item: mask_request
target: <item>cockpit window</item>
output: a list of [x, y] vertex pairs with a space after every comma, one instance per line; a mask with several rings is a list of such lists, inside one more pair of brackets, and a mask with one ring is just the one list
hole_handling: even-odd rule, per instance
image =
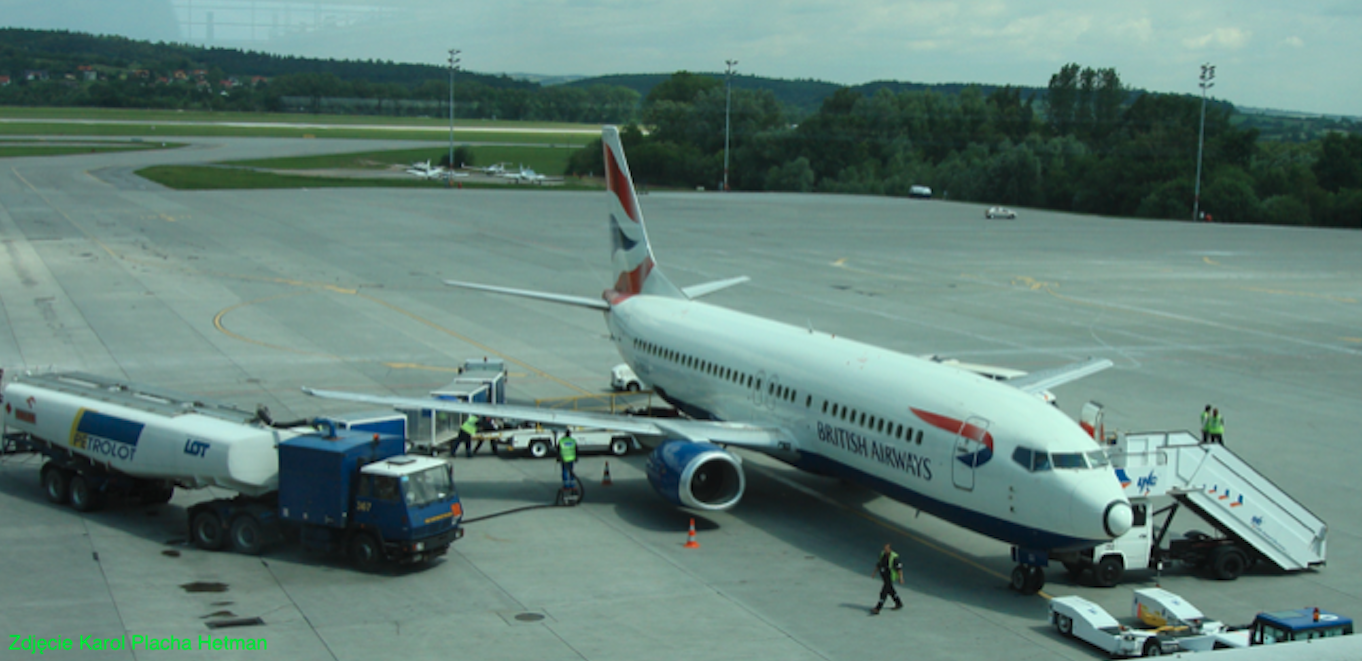
[[1050, 470], [1051, 466], [1048, 453], [1036, 451], [1033, 455], [1031, 471], [1036, 472]]
[[1032, 451], [1031, 449], [1018, 446], [1014, 451], [1013, 456], [1013, 460], [1027, 470], [1031, 470], [1032, 466]]
[[1106, 454], [1103, 450], [1095, 450], [1087, 452], [1086, 454], [1089, 466], [1093, 468], [1103, 468], [1109, 466], [1110, 462]]
[[1055, 453], [1051, 455], [1055, 469], [1082, 469], [1087, 467], [1087, 463], [1082, 453]]

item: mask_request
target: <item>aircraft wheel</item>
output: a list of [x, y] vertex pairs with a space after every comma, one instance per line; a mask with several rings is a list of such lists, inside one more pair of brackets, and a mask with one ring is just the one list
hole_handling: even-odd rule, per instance
[[1098, 562], [1093, 571], [1094, 583], [1097, 587], [1112, 587], [1120, 580], [1124, 572], [1123, 561], [1118, 555], [1109, 555], [1104, 557]]
[[1063, 565], [1069, 578], [1072, 580], [1079, 578], [1084, 570], [1084, 565], [1077, 563], [1064, 562]]
[[54, 464], [48, 464], [42, 472], [42, 482], [45, 493], [50, 501], [57, 504], [65, 504], [70, 499], [70, 473]]
[[1040, 591], [1044, 586], [1046, 577], [1043, 568], [1036, 566], [1029, 568], [1026, 589], [1026, 594], [1034, 594]]
[[214, 551], [221, 549], [224, 545], [227, 537], [224, 533], [221, 519], [214, 511], [204, 509], [194, 514], [191, 520], [190, 529], [192, 541], [199, 548], [203, 550]]

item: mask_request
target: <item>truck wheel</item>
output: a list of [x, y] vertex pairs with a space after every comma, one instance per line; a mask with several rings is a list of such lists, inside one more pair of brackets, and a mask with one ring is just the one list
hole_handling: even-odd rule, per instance
[[626, 390], [632, 393], [636, 393], [640, 391], [640, 385], [638, 382], [634, 382], [630, 381], [626, 386]]
[[372, 571], [377, 568], [383, 559], [382, 549], [376, 539], [370, 534], [361, 532], [354, 535], [348, 545], [348, 553], [351, 561], [356, 568], [365, 571]]
[[1111, 587], [1120, 581], [1124, 571], [1123, 560], [1117, 555], [1109, 555], [1103, 557], [1093, 569], [1094, 584], [1099, 587]]
[[630, 448], [630, 444], [629, 439], [616, 437], [618, 438], [612, 438], [609, 448], [611, 454], [617, 456], [623, 456], [627, 454]]
[[1062, 614], [1056, 613], [1055, 618], [1055, 625], [1057, 630], [1063, 635], [1067, 637], [1073, 637], [1073, 622], [1071, 618]]
[[55, 465], [50, 464], [42, 471], [42, 481], [44, 489], [50, 501], [57, 504], [64, 504], [69, 501], [70, 493], [70, 473]]
[[1147, 657], [1162, 656], [1162, 647], [1158, 640], [1154, 638], [1150, 638], [1144, 643], [1142, 651], [1142, 656]]
[[544, 439], [535, 439], [530, 442], [528, 448], [529, 454], [535, 458], [543, 458], [549, 455], [549, 443]]
[[100, 493], [90, 485], [89, 480], [84, 476], [78, 474], [70, 479], [70, 503], [73, 509], [82, 512], [89, 512], [98, 509], [101, 503]]
[[259, 555], [264, 549], [264, 536], [261, 524], [255, 517], [248, 514], [237, 517], [230, 526], [229, 537], [232, 548], [235, 552], [246, 555]]
[[192, 516], [190, 527], [191, 536], [195, 546], [203, 550], [214, 551], [221, 549], [226, 541], [221, 519], [216, 513], [210, 510], [201, 510]]
[[1246, 570], [1248, 562], [1247, 558], [1241, 550], [1233, 546], [1221, 546], [1216, 549], [1211, 558], [1210, 566], [1213, 576], [1218, 579], [1227, 581], [1236, 579]]

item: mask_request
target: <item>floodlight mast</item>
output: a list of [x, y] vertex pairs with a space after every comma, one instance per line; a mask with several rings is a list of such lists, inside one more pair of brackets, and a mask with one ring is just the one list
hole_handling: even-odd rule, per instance
[[447, 175], [447, 186], [452, 186], [454, 175], [454, 122], [455, 118], [454, 89], [455, 72], [461, 60], [457, 56], [462, 52], [457, 49], [450, 49], [448, 58], [450, 79], [449, 88], [449, 107], [450, 121], [449, 144], [449, 153]]
[[733, 68], [739, 63], [735, 60], [726, 60], [727, 67], [725, 80], [726, 86], [725, 136], [723, 187], [724, 192], [729, 192], [729, 156], [731, 129], [731, 78], [735, 69]]
[[1202, 162], [1204, 143], [1204, 132], [1206, 97], [1207, 91], [1214, 83], [1215, 67], [1207, 63], [1200, 66], [1201, 70], [1199, 86], [1202, 92], [1196, 176], [1193, 221], [1195, 222], [1201, 220], [1201, 213], [1199, 209], [1199, 199], [1201, 182]]

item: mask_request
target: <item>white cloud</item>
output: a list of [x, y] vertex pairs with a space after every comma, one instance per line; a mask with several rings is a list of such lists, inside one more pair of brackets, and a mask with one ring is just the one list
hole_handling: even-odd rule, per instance
[[1252, 32], [1233, 27], [1231, 28], [1219, 28], [1202, 36], [1184, 39], [1183, 44], [1186, 48], [1194, 50], [1201, 50], [1209, 48], [1220, 48], [1234, 50], [1240, 49], [1247, 45]]
[[1304, 41], [1300, 37], [1292, 35], [1281, 41], [1282, 45], [1298, 48], [1304, 48]]

